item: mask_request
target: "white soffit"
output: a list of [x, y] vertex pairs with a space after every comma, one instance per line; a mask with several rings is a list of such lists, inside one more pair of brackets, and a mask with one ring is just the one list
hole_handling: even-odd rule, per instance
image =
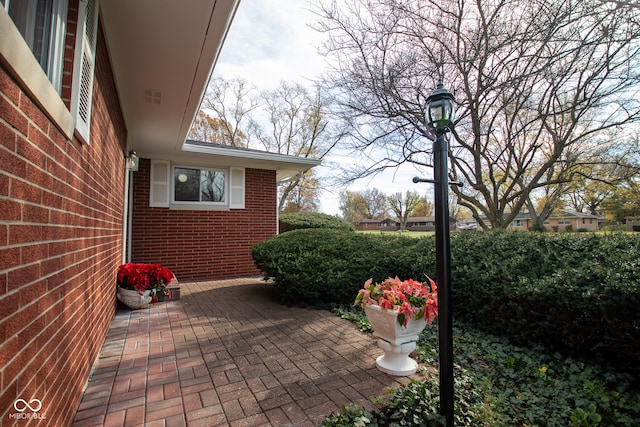
[[128, 146], [136, 151], [162, 152], [180, 150], [199, 107], [212, 71], [240, 0], [200, 0], [187, 3], [165, 0], [107, 0], [101, 2], [101, 14], [120, 102], [128, 132]]

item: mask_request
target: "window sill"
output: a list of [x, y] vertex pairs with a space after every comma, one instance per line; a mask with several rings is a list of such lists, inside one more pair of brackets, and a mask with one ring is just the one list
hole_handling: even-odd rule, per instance
[[170, 203], [170, 210], [187, 210], [210, 211], [230, 211], [229, 205], [206, 205], [199, 203]]

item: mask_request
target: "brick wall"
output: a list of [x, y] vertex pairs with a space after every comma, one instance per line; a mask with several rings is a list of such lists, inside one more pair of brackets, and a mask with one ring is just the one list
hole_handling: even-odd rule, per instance
[[[0, 425], [69, 425], [74, 415], [91, 368], [98, 355], [115, 309], [115, 273], [121, 259], [124, 174], [123, 155], [125, 132], [102, 34], [99, 30], [90, 145], [68, 140], [50, 123], [47, 117], [27, 95], [1, 64], [0, 71]], [[39, 414], [47, 418], [40, 422], [10, 419], [9, 414], [17, 412], [12, 406], [18, 397], [25, 400], [38, 399], [43, 403]]]
[[228, 278], [255, 275], [260, 274], [251, 257], [251, 246], [276, 234], [276, 194], [275, 171], [255, 169], [246, 169], [246, 176], [245, 210], [216, 211], [173, 210], [166, 208], [149, 208], [149, 181], [150, 163], [149, 159], [141, 159], [139, 170], [134, 173], [134, 205], [132, 227], [132, 262], [142, 262], [159, 263], [171, 269], [180, 281], [199, 279]]

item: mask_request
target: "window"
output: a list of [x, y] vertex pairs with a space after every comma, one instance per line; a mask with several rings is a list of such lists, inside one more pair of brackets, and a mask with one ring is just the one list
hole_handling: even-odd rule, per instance
[[520, 219], [516, 219], [518, 220], [513, 220], [510, 225], [513, 227], [523, 227], [524, 225], [524, 220]]
[[67, 0], [33, 0], [29, 1], [5, 0], [4, 6], [19, 31], [47, 76], [59, 94], [61, 90], [67, 15]]
[[[95, 61], [95, 46], [98, 23], [98, 0], [0, 0], [0, 52], [0, 57], [4, 65], [16, 75], [23, 88], [41, 108], [51, 121], [70, 140], [76, 133], [83, 142], [89, 142], [90, 117]], [[77, 5], [78, 16], [71, 16], [76, 22], [75, 46], [68, 46], [70, 40], [67, 35], [68, 10], [74, 10]], [[68, 89], [62, 80], [66, 62], [67, 72], [72, 71], [70, 106], [62, 99]], [[67, 64], [73, 59], [73, 67]]]
[[205, 168], [182, 165], [171, 165], [170, 161], [160, 160], [151, 160], [150, 177], [150, 193], [149, 206], [156, 207], [179, 209], [217, 210], [222, 209], [245, 209], [245, 168]]
[[222, 170], [208, 169], [200, 169], [181, 167], [174, 167], [174, 195], [173, 200], [176, 202], [195, 202], [224, 204], [226, 201], [226, 172]]
[[569, 225], [571, 224], [571, 220], [569, 219], [559, 219], [558, 222], [559, 225]]

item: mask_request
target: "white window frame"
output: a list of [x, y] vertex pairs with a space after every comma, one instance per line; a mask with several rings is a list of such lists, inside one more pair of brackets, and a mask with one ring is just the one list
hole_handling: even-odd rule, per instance
[[[229, 181], [230, 175], [227, 168], [205, 167], [193, 166], [178, 164], [171, 166], [171, 204], [182, 205], [193, 205], [217, 207], [225, 207], [229, 205]], [[224, 189], [223, 200], [222, 202], [202, 201], [183, 201], [175, 199], [175, 174], [177, 168], [190, 169], [202, 171], [208, 171], [222, 173], [224, 174]], [[201, 193], [200, 189], [199, 193]]]
[[47, 57], [45, 63], [39, 61], [34, 52], [36, 41], [41, 42], [35, 39], [37, 12], [37, 2], [33, 0], [17, 3], [16, 0], [6, 0], [3, 5], [4, 9], [8, 12], [12, 2], [26, 6], [24, 17], [24, 32], [25, 42], [47, 76], [57, 93], [61, 94], [62, 83], [65, 41], [66, 35], [66, 25], [68, 6], [68, 0], [52, 0], [51, 9], [45, 19], [47, 28], [45, 30], [46, 35], [43, 39], [47, 41], [46, 46], [41, 46], [40, 56], [46, 51]]
[[4, 7], [0, 7], [0, 56], [8, 69], [12, 71], [24, 91], [29, 94], [34, 102], [39, 105], [55, 126], [70, 140], [73, 136], [75, 125], [74, 120], [67, 107], [36, 59], [27, 43], [6, 10], [7, 2]]
[[[179, 163], [173, 164], [167, 160], [150, 160], [150, 177], [149, 206], [174, 209], [191, 210], [222, 210], [245, 209], [246, 181], [244, 168], [207, 166]], [[209, 202], [175, 201], [174, 175], [176, 167], [221, 171], [225, 172], [225, 202]]]
[[[12, 0], [4, 0], [0, 5], [0, 58], [16, 78], [22, 88], [42, 110], [67, 139], [71, 140], [75, 134], [85, 142], [89, 142], [89, 122], [80, 125], [81, 129], [75, 132], [79, 124], [77, 110], [79, 92], [77, 88], [72, 87], [71, 112], [60, 96], [63, 69], [68, 5], [68, 0], [55, 0], [53, 12], [56, 18], [52, 24], [55, 30], [54, 52], [49, 56], [48, 75], [43, 69], [33, 53], [28, 43], [18, 29], [9, 15], [8, 9]], [[98, 0], [79, 0], [79, 8], [85, 10], [88, 1], [92, 2], [92, 7], [94, 21], [91, 27], [94, 33], [93, 42], [93, 47], [95, 55], [95, 37], [97, 29]], [[91, 64], [90, 77], [84, 79], [90, 82], [87, 110], [90, 120], [91, 104], [91, 97], [95, 63]], [[84, 19], [79, 16], [79, 21], [82, 20], [82, 25], [78, 24], [77, 42], [84, 40], [83, 32], [85, 28]], [[76, 63], [82, 55], [76, 50], [74, 56]], [[81, 74], [74, 62], [74, 81], [76, 73]]]

